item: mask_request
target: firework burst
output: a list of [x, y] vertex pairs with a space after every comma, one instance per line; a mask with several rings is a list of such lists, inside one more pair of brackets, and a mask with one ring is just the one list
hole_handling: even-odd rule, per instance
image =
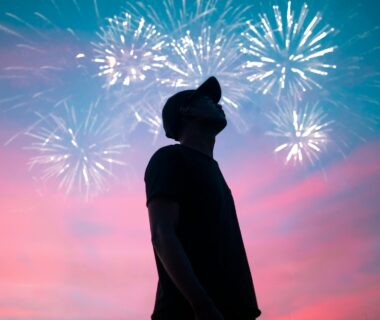
[[287, 152], [286, 163], [293, 161], [293, 163], [302, 163], [306, 159], [313, 163], [318, 160], [321, 152], [326, 149], [326, 146], [330, 140], [329, 134], [332, 128], [331, 127], [333, 120], [327, 120], [327, 114], [323, 111], [318, 102], [313, 104], [307, 103], [303, 106], [299, 106], [296, 100], [293, 104], [285, 104], [275, 112], [271, 112], [267, 114], [274, 127], [273, 129], [267, 132], [267, 135], [273, 136], [278, 138], [282, 141], [274, 150], [275, 153], [282, 152]]
[[248, 30], [241, 33], [244, 40], [240, 45], [241, 52], [245, 54], [248, 60], [242, 66], [250, 71], [246, 79], [255, 84], [256, 91], [264, 94], [272, 93], [278, 101], [284, 90], [290, 95], [300, 99], [305, 91], [321, 86], [318, 78], [328, 75], [330, 69], [335, 69], [336, 65], [327, 63], [326, 59], [338, 46], [330, 45], [335, 29], [322, 23], [322, 15], [318, 12], [313, 16], [309, 14], [308, 4], [303, 4], [297, 19], [295, 12], [292, 8], [292, 2], [288, 1], [286, 10], [282, 10], [279, 6], [273, 5], [273, 18], [264, 13], [259, 15], [259, 23], [247, 22]]
[[78, 116], [78, 111], [72, 106], [64, 103], [62, 114], [57, 112], [44, 116], [38, 114], [40, 118], [32, 128], [24, 133], [32, 139], [31, 147], [26, 147], [39, 153], [30, 159], [29, 164], [30, 169], [36, 166], [43, 168], [42, 181], [56, 178], [59, 182], [58, 187], [65, 190], [68, 195], [74, 192], [85, 193], [86, 197], [107, 190], [107, 178], [114, 178], [113, 167], [127, 164], [121, 160], [124, 150], [129, 146], [120, 142], [120, 135], [109, 120], [98, 113], [98, 103], [92, 104], [86, 112], [85, 118]]
[[222, 84], [223, 88], [222, 102], [227, 106], [226, 110], [230, 115], [238, 131], [243, 132], [247, 131], [248, 126], [241, 116], [239, 107], [242, 102], [252, 102], [249, 97], [249, 84], [244, 79], [243, 71], [239, 66], [239, 60], [241, 56], [237, 44], [237, 39], [233, 36], [227, 37], [223, 31], [216, 32], [211, 26], [206, 26], [201, 29], [199, 36], [195, 36], [188, 30], [184, 36], [177, 40], [171, 42], [172, 53], [166, 65], [169, 71], [159, 79], [160, 83], [167, 86], [177, 88], [193, 88], [198, 86], [207, 78], [212, 75], [217, 77]]
[[97, 32], [100, 42], [93, 42], [95, 57], [93, 61], [99, 64], [99, 71], [98, 75], [106, 78], [106, 82], [105, 86], [108, 87], [118, 84], [128, 86], [134, 83], [154, 80], [154, 73], [164, 67], [167, 58], [162, 52], [163, 48], [167, 45], [166, 37], [156, 30], [155, 26], [151, 24], [147, 24], [144, 18], [134, 18], [130, 13], [126, 13], [122, 16], [108, 19], [109, 25], [105, 28], [101, 28], [101, 32]]

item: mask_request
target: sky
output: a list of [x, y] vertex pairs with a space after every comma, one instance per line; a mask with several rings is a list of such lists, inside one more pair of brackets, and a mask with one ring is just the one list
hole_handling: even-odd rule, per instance
[[[221, 83], [228, 125], [216, 138], [214, 155], [233, 194], [246, 251], [263, 320], [354, 319], [380, 319], [380, 217], [378, 196], [380, 191], [379, 52], [378, 4], [371, 1], [309, 1], [308, 22], [319, 12], [322, 18], [311, 34], [315, 37], [325, 24], [335, 29], [321, 41], [316, 51], [334, 47], [334, 51], [312, 59], [299, 66], [318, 86], [309, 81], [306, 92], [296, 85], [299, 73], [289, 73], [285, 88], [281, 89], [280, 80], [273, 75], [258, 81], [247, 81], [248, 74], [267, 71], [271, 64], [254, 69], [242, 69], [242, 63], [256, 58], [236, 52], [237, 43], [252, 44], [242, 35], [248, 19], [260, 26], [259, 16], [266, 13], [272, 26], [276, 25], [272, 5], [280, 5], [285, 20], [287, 1], [256, 2], [247, 0], [234, 2], [233, 11], [227, 11], [226, 1], [200, 1], [198, 12], [192, 3], [188, 3], [187, 14], [181, 19], [181, 5], [175, 0], [167, 15], [161, 6], [150, 8], [147, 1], [141, 1], [140, 5], [122, 1], [60, 0], [19, 1], [0, 1], [0, 314], [0, 319], [135, 320], [149, 319], [153, 310], [157, 278], [145, 201], [144, 170], [152, 154], [161, 146], [178, 143], [165, 137], [160, 119], [163, 103], [168, 95], [187, 87], [195, 87], [209, 76], [216, 75]], [[183, 51], [182, 56], [155, 47], [159, 40], [184, 39], [187, 30], [197, 36], [205, 25], [212, 26], [212, 35], [221, 35], [221, 58], [193, 56], [183, 42], [176, 42]], [[288, 135], [294, 130], [294, 112], [306, 116], [304, 125], [317, 134], [301, 145], [302, 161], [297, 156], [287, 157], [296, 140]], [[142, 38], [132, 37], [130, 31], [115, 28], [116, 21], [126, 21], [124, 11], [155, 25], [160, 35], [143, 28]], [[149, 50], [155, 54], [166, 55], [174, 68], [159, 67], [143, 54]], [[286, 51], [274, 52], [262, 38], [266, 55], [281, 64]], [[133, 43], [138, 60], [133, 62], [120, 55], [120, 49], [130, 49]], [[121, 80], [130, 74], [132, 67], [146, 77], [123, 84]], [[294, 1], [291, 6], [298, 18], [303, 2]], [[266, 79], [275, 79], [273, 87], [264, 95]], [[327, 76], [308, 72], [309, 68], [328, 70]], [[202, 72], [191, 72], [190, 63], [198, 64]], [[105, 57], [113, 56], [118, 63], [105, 74], [114, 60]], [[119, 78], [112, 78], [116, 69], [123, 75]], [[318, 63], [329, 64], [335, 68], [321, 67]], [[141, 69], [142, 61], [152, 69]], [[306, 24], [298, 35], [305, 35]], [[199, 16], [211, 7], [211, 13]], [[235, 110], [231, 101], [240, 105]], [[119, 40], [124, 31], [125, 42]], [[287, 143], [285, 149], [274, 151]]]

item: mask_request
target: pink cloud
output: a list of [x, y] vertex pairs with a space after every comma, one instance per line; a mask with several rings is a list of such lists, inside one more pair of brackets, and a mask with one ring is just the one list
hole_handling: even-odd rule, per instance
[[[351, 319], [363, 317], [365, 310], [370, 320], [380, 315], [376, 302], [379, 298], [379, 277], [376, 273], [376, 256], [378, 239], [376, 228], [380, 169], [378, 164], [379, 140], [356, 149], [346, 160], [340, 160], [325, 169], [327, 180], [320, 171], [301, 176], [296, 168], [286, 168], [265, 149], [255, 153], [246, 151], [219, 163], [233, 192], [260, 307], [263, 312], [262, 319]], [[145, 202], [144, 185], [142, 179], [132, 181], [128, 189], [123, 183], [114, 186], [111, 191], [87, 203], [58, 193], [53, 188], [47, 188], [43, 196], [38, 195], [35, 184], [25, 166], [26, 154], [20, 150], [10, 147], [0, 149], [1, 164], [0, 169], [0, 208], [2, 215], [0, 226], [0, 299], [4, 302], [0, 310], [0, 318], [10, 317], [48, 319], [148, 319], [153, 308], [157, 277], [150, 240], [149, 224]]]
[[[351, 299], [356, 299], [356, 305], [369, 305], [363, 292], [370, 286], [378, 282], [378, 276], [373, 272], [367, 272], [363, 270], [379, 267], [380, 258], [377, 253], [377, 261], [372, 258], [376, 255], [379, 238], [374, 230], [380, 227], [377, 222], [380, 166], [377, 160], [379, 153], [379, 142], [375, 141], [356, 150], [345, 160], [338, 161], [325, 170], [327, 179], [320, 171], [301, 178], [291, 170], [295, 177], [292, 182], [283, 166], [279, 171], [279, 164], [271, 159], [254, 159], [248, 155], [240, 154], [238, 159], [246, 159], [242, 166], [240, 160], [236, 160], [235, 167], [250, 173], [232, 180], [232, 189], [235, 195], [240, 223], [254, 278], [259, 301], [266, 319], [276, 319], [290, 317], [300, 309], [310, 310], [310, 314], [304, 313], [298, 319], [347, 319], [344, 309], [334, 311], [334, 315], [323, 313], [313, 314], [313, 307], [319, 300], [329, 297], [333, 300], [343, 293], [352, 295]], [[250, 180], [254, 186], [251, 195], [259, 194], [251, 199], [246, 196]], [[362, 314], [360, 308], [351, 308], [354, 313], [353, 318], [357, 318]], [[260, 185], [269, 190], [268, 186], [273, 186], [273, 192], [260, 192]], [[281, 172], [284, 172], [284, 184]], [[243, 186], [240, 193], [240, 181]], [[273, 176], [273, 171], [279, 174]], [[261, 181], [258, 185], [255, 180]]]

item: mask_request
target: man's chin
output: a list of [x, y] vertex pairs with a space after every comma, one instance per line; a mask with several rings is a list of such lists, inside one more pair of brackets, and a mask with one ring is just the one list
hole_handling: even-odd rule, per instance
[[220, 118], [218, 119], [213, 122], [213, 127], [215, 128], [216, 134], [217, 134], [223, 130], [227, 125], [227, 122], [226, 118]]
[[216, 118], [208, 119], [203, 121], [203, 125], [210, 128], [215, 135], [216, 135], [224, 129], [227, 125], [227, 121], [225, 117], [218, 117]]

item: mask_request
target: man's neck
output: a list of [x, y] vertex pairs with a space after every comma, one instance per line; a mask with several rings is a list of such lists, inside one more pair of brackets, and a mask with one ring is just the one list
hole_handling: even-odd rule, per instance
[[180, 144], [190, 147], [204, 153], [209, 156], [213, 158], [213, 151], [215, 143], [215, 137], [210, 137], [208, 138], [196, 136], [188, 136], [183, 138], [180, 142]]

